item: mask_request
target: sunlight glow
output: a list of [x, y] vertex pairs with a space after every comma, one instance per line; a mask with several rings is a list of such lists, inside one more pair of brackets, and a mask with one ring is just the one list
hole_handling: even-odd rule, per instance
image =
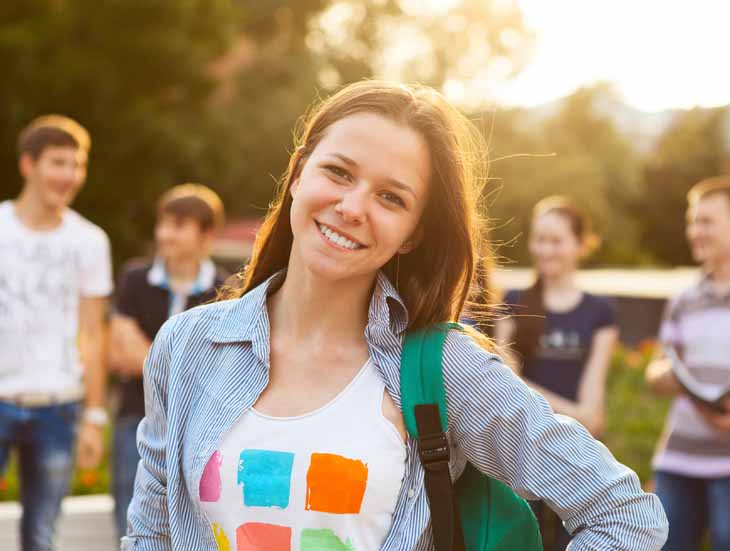
[[528, 26], [536, 30], [537, 38], [534, 58], [514, 81], [503, 86], [498, 95], [499, 103], [529, 106], [547, 102], [570, 93], [579, 87], [601, 81], [613, 82], [619, 92], [630, 105], [646, 110], [726, 105], [730, 103], [730, 73], [727, 69], [727, 27], [730, 20], [730, 2], [722, 0], [559, 0], [518, 0]]

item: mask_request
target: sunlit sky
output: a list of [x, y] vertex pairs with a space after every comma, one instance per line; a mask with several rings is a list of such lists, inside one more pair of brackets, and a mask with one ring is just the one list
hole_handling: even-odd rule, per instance
[[517, 78], [499, 91], [499, 99], [501, 104], [531, 106], [547, 102], [570, 93], [578, 87], [600, 81], [610, 81], [628, 104], [649, 111], [671, 108], [688, 108], [696, 105], [713, 106], [730, 104], [730, 0], [518, 0], [528, 26], [536, 32], [535, 54], [530, 63]]

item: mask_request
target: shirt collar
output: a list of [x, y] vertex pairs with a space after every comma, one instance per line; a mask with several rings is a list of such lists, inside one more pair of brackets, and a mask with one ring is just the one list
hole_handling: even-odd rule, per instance
[[[238, 299], [231, 301], [230, 307], [222, 309], [219, 317], [211, 326], [208, 336], [213, 342], [222, 343], [253, 341], [256, 336], [268, 335], [268, 314], [265, 302], [271, 290], [277, 288], [286, 271], [281, 270]], [[394, 287], [382, 270], [377, 275], [368, 313], [368, 325], [386, 326], [396, 335], [403, 333], [408, 325], [408, 315], [405, 305]]]
[[[214, 287], [215, 283], [216, 269], [214, 263], [208, 258], [201, 261], [197, 277], [190, 288], [190, 295], [200, 294]], [[169, 278], [164, 261], [160, 256], [154, 258], [153, 264], [147, 275], [147, 280], [149, 284], [166, 290], [170, 289], [169, 282]]]

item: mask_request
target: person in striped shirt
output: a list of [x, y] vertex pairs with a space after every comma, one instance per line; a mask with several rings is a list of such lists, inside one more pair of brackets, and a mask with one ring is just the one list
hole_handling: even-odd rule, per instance
[[669, 517], [670, 528], [666, 551], [691, 551], [699, 549], [706, 532], [710, 533], [712, 551], [730, 550], [730, 523], [727, 518], [730, 507], [730, 398], [714, 408], [692, 397], [679, 383], [673, 372], [671, 361], [665, 356], [666, 349], [673, 348], [696, 381], [719, 390], [730, 388], [730, 175], [701, 180], [688, 193], [687, 234], [694, 258], [702, 265], [702, 274], [698, 282], [670, 302], [660, 329], [660, 348], [656, 359], [647, 368], [647, 380], [657, 393], [675, 397], [653, 461], [657, 492]]
[[[370, 81], [348, 85], [316, 108], [304, 124], [278, 194], [258, 234], [251, 261], [241, 275], [242, 285], [214, 304], [195, 308], [168, 320], [156, 337], [144, 368], [146, 415], [138, 430], [139, 465], [123, 549], [156, 550], [321, 551], [325, 549], [425, 551], [434, 549], [430, 510], [416, 440], [407, 436], [401, 411], [400, 356], [406, 331], [459, 318], [470, 291], [485, 232], [476, 206], [484, 173], [472, 162], [483, 157], [467, 120], [433, 89]], [[487, 475], [503, 481], [526, 499], [542, 499], [557, 511], [574, 537], [570, 551], [607, 550], [642, 551], [659, 550], [667, 534], [666, 518], [656, 496], [642, 492], [637, 475], [621, 464], [577, 422], [554, 414], [545, 399], [531, 390], [491, 350], [491, 343], [473, 330], [449, 332], [442, 352], [451, 472], [456, 479], [469, 462]]]

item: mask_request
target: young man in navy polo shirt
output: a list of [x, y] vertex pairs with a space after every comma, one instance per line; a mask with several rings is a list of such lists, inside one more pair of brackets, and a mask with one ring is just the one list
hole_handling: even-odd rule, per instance
[[223, 225], [224, 212], [221, 200], [210, 188], [197, 184], [182, 184], [166, 192], [159, 200], [157, 221], [155, 229], [156, 255], [152, 261], [132, 261], [125, 266], [121, 275], [111, 323], [109, 355], [109, 367], [120, 379], [121, 398], [115, 426], [113, 457], [113, 490], [115, 501], [115, 518], [120, 537], [126, 533], [126, 513], [132, 496], [136, 470], [139, 459], [136, 444], [136, 429], [144, 414], [144, 403], [142, 373], [144, 361], [152, 341], [162, 324], [171, 316], [215, 298], [216, 288], [223, 283], [224, 275], [209, 258], [214, 232]]

